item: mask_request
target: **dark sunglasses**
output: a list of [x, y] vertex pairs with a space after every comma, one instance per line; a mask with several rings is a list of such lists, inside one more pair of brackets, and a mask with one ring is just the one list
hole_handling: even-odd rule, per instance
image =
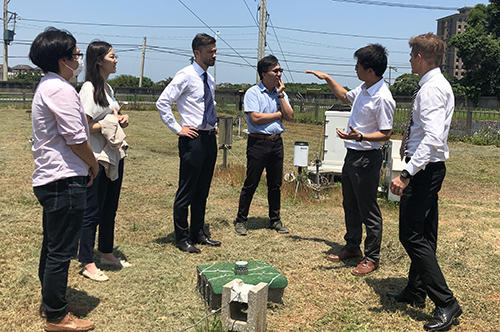
[[75, 53], [71, 55], [73, 56], [72, 57], [77, 60], [80, 58], [82, 58], [83, 60], [84, 54], [82, 53]]

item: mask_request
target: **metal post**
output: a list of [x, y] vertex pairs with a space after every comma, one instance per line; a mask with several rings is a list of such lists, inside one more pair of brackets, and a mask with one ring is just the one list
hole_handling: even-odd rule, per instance
[[467, 104], [468, 105], [467, 110], [466, 127], [465, 132], [466, 130], [466, 136], [470, 136], [471, 135], [472, 119], [473, 103], [469, 100]]
[[[260, 4], [259, 25], [258, 48], [258, 55], [257, 62], [265, 56], [266, 36], [266, 25], [267, 17], [266, 0], [261, 0]], [[256, 83], [257, 85], [260, 81], [260, 78], [258, 73], [257, 72]]]
[[[3, 46], [4, 50], [3, 55], [3, 75], [2, 80], [7, 82], [8, 78], [8, 39], [7, 41], [4, 34]], [[7, 3], [8, 5], [8, 0], [4, 0], [3, 25], [4, 28], [3, 31], [5, 35], [5, 32], [8, 28], [8, 10]]]
[[143, 42], [142, 56], [141, 67], [140, 75], [139, 80], [139, 87], [142, 87], [143, 75], [144, 70], [145, 56], [146, 38], [147, 37], [144, 37]]

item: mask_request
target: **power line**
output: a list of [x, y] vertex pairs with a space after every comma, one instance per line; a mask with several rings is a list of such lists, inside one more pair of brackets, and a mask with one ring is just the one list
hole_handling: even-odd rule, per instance
[[[408, 40], [408, 38], [406, 37], [401, 37], [379, 36], [372, 36], [368, 35], [350, 34], [343, 33], [329, 32], [304, 29], [295, 28], [283, 27], [281, 27], [277, 26], [274, 28], [279, 29], [300, 32], [317, 34], [330, 35], [341, 36], [346, 37], [367, 38], [381, 39], [398, 40]], [[341, 1], [343, 0], [338, 0]]]
[[275, 37], [279, 47], [284, 60], [286, 66], [288, 71], [290, 72], [290, 76], [293, 83], [295, 83], [294, 79], [293, 78], [292, 72], [290, 71], [288, 63], [282, 48], [280, 43], [276, 32], [274, 28], [274, 26], [271, 20], [271, 18], [269, 18], [269, 21], [273, 30]]
[[259, 25], [256, 19], [252, 13], [246, 1], [247, 0], [243, 0], [249, 12], [257, 27], [259, 26]]
[[[144, 28], [167, 29], [198, 29], [206, 26], [191, 26], [169, 25], [143, 25], [123, 24], [101, 23], [79, 22], [62, 21], [54, 20], [47, 20], [37, 19], [23, 18], [19, 17], [19, 20], [31, 21], [35, 22], [56, 23], [60, 24], [83, 25], [89, 25], [111, 27], [134, 28]], [[254, 26], [246, 26], [230, 25], [225, 26], [214, 26], [214, 28], [220, 29], [224, 28], [226, 29], [249, 28]]]
[[[210, 30], [212, 31], [212, 33], [216, 34], [216, 32], [209, 26], [195, 13], [186, 5], [181, 1], [183, 0], [177, 0], [189, 11], [199, 20]], [[221, 37], [219, 36], [220, 39], [237, 54], [241, 56], [240, 57], [252, 67], [254, 68], [256, 67], [252, 65], [244, 58], [230, 45]]]
[[383, 1], [365, 0], [330, 0], [336, 2], [342, 2], [358, 4], [364, 4], [382, 6], [394, 7], [407, 8], [419, 9], [440, 10], [451, 10], [456, 11], [459, 9], [455, 7], [432, 6], [426, 5], [395, 3]]

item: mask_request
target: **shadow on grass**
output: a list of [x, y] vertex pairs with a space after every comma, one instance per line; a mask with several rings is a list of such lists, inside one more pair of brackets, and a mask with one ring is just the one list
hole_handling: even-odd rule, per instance
[[[175, 233], [176, 232], [172, 232], [167, 235], [167, 236], [155, 239], [153, 242], [161, 245], [170, 244], [176, 246], [177, 244]], [[211, 238], [210, 226], [209, 222], [204, 224], [204, 228], [203, 230], [205, 235], [209, 238]]]
[[370, 308], [370, 311], [379, 313], [384, 312], [390, 312], [394, 313], [404, 311], [414, 320], [419, 321], [426, 321], [431, 317], [422, 311], [422, 309], [415, 308], [404, 303], [399, 303], [387, 297], [387, 292], [398, 293], [402, 291], [407, 284], [407, 278], [383, 278], [379, 279], [373, 278], [366, 278], [365, 281], [368, 286], [372, 287], [374, 291], [379, 297], [381, 307], [374, 308]]
[[[79, 306], [83, 306], [88, 307], [88, 312], [78, 313], [78, 315], [83, 317], [95, 309], [100, 303], [100, 299], [94, 296], [89, 295], [87, 292], [78, 290], [68, 287], [67, 290], [67, 300], [73, 304]], [[77, 313], [73, 314], [77, 315]]]
[[338, 254], [344, 246], [338, 243], [319, 238], [310, 238], [293, 235], [294, 236], [290, 236], [291, 239], [297, 241], [310, 241], [314, 242], [323, 243], [331, 247], [324, 252], [325, 256], [325, 262], [329, 262], [329, 265], [321, 265], [317, 266], [318, 269], [325, 270], [334, 270], [343, 269], [347, 267], [355, 267], [361, 262], [361, 258], [348, 259], [338, 262], [333, 262], [327, 261], [326, 257], [331, 254]]
[[[95, 250], [94, 251], [94, 257], [97, 267], [101, 269], [101, 270], [110, 271], [117, 271], [122, 269], [122, 267], [111, 265], [101, 264], [100, 261], [102, 255], [99, 251]], [[115, 257], [128, 261], [128, 259], [126, 255], [119, 249], [119, 245], [113, 249], [113, 253]]]
[[270, 220], [269, 218], [261, 217], [250, 217], [252, 218], [248, 218], [246, 225], [247, 229], [249, 230], [268, 229], [270, 228]]

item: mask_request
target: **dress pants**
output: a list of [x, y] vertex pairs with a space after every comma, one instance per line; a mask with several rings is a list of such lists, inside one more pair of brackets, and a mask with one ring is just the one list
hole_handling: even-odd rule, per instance
[[364, 224], [366, 228], [366, 237], [364, 245], [364, 254], [367, 259], [373, 262], [378, 262], [380, 258], [380, 251], [382, 236], [382, 218], [380, 209], [377, 200], [377, 194], [380, 176], [380, 171], [382, 163], [382, 153], [380, 149], [365, 151], [348, 149], [343, 166], [341, 179], [346, 228], [346, 233], [344, 237], [346, 244], [344, 249], [353, 252], [359, 250], [362, 238], [362, 225]]
[[399, 234], [400, 240], [411, 260], [408, 284], [404, 292], [411, 296], [425, 299], [427, 295], [437, 306], [445, 307], [453, 303], [455, 299], [452, 292], [448, 287], [437, 261], [436, 256], [438, 229], [438, 194], [446, 173], [446, 168], [444, 162], [429, 163], [424, 170], [420, 170], [411, 180], [403, 192], [400, 203], [400, 229]]
[[87, 206], [83, 220], [79, 254], [79, 261], [86, 264], [95, 262], [93, 253], [97, 231], [97, 227], [99, 227], [98, 242], [98, 250], [102, 253], [112, 253], [114, 245], [115, 218], [118, 207], [124, 169], [124, 159], [121, 159], [118, 166], [118, 178], [114, 181], [107, 177], [104, 167], [99, 164], [99, 172], [92, 185], [87, 188]]
[[55, 181], [45, 185], [34, 187], [34, 193], [43, 208], [43, 238], [39, 266], [39, 278], [42, 289], [42, 302], [49, 322], [63, 318], [67, 312], [66, 291], [70, 261], [76, 256], [84, 211], [86, 206], [86, 186], [88, 180], [86, 176], [78, 176]]
[[283, 174], [283, 162], [284, 154], [282, 137], [280, 137], [276, 140], [258, 138], [249, 136], [247, 143], [247, 166], [246, 179], [240, 194], [239, 205], [236, 222], [246, 222], [253, 196], [261, 178], [264, 168], [266, 169], [266, 175], [268, 190], [268, 194], [269, 216], [271, 224], [280, 220], [280, 209], [281, 189]]
[[[193, 139], [188, 137], [179, 137], [178, 145], [180, 161], [179, 174], [179, 184], [174, 203], [174, 222], [176, 241], [187, 241], [191, 239], [195, 239], [204, 234], [205, 209], [217, 157], [217, 145], [215, 131], [204, 131], [198, 130], [199, 136]], [[188, 212], [190, 206], [191, 216], [191, 226], [188, 225]]]

